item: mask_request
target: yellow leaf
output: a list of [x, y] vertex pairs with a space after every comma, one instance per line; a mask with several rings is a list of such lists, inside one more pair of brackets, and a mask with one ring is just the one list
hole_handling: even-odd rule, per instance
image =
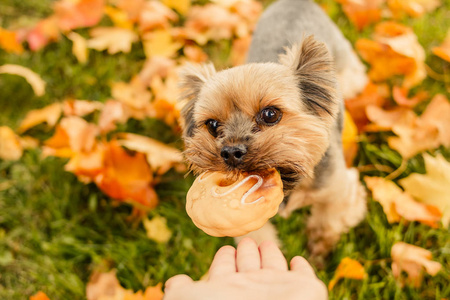
[[426, 13], [434, 10], [441, 5], [440, 0], [388, 0], [388, 4], [391, 11], [395, 17], [401, 17], [405, 14], [414, 17], [419, 17]]
[[1, 48], [8, 52], [13, 53], [20, 54], [23, 52], [23, 48], [21, 44], [18, 40], [16, 32], [7, 30], [0, 27], [0, 48]]
[[445, 39], [441, 45], [432, 49], [433, 54], [434, 54], [442, 59], [448, 61], [446, 62], [450, 62], [450, 30], [448, 30], [447, 35]]
[[[162, 3], [157, 1], [148, 1], [142, 5], [139, 11], [139, 17], [138, 21], [139, 25], [139, 30], [142, 32], [147, 32], [152, 31], [158, 29], [167, 29], [171, 27], [170, 22], [178, 21], [178, 15], [172, 10], [166, 6]], [[130, 0], [126, 0], [127, 2]]]
[[426, 174], [422, 174], [414, 173], [399, 181], [400, 185], [411, 195], [423, 203], [435, 206], [443, 213], [442, 222], [446, 229], [450, 223], [450, 163], [439, 153], [435, 158], [428, 154], [424, 154], [425, 165], [426, 169]]
[[8, 64], [0, 66], [0, 74], [11, 74], [20, 76], [26, 79], [26, 80], [31, 86], [36, 96], [41, 96], [45, 94], [45, 88], [46, 84], [38, 74], [25, 67], [18, 65]]
[[124, 28], [114, 27], [96, 27], [89, 32], [92, 38], [87, 41], [87, 47], [95, 49], [99, 51], [107, 50], [109, 54], [115, 54], [119, 52], [129, 53], [131, 51], [131, 47], [134, 42], [138, 41], [138, 35], [132, 30]]
[[398, 278], [403, 270], [408, 274], [408, 282], [417, 287], [419, 287], [422, 282], [423, 274], [423, 269], [432, 276], [436, 275], [442, 267], [441, 263], [431, 261], [432, 256], [431, 252], [425, 249], [412, 245], [401, 242], [396, 242], [391, 250], [391, 256], [393, 261], [392, 266], [393, 275]]
[[133, 27], [133, 23], [129, 20], [128, 15], [126, 12], [120, 9], [110, 6], [106, 6], [105, 9], [105, 13], [113, 22], [115, 26], [127, 29], [132, 29]]
[[143, 224], [146, 231], [147, 235], [148, 238], [160, 243], [165, 243], [169, 241], [171, 237], [172, 233], [170, 229], [167, 226], [167, 221], [164, 217], [158, 216], [156, 216], [151, 219], [152, 220], [146, 219], [143, 220]]
[[23, 148], [21, 144], [20, 139], [14, 132], [12, 129], [6, 126], [0, 126], [0, 159], [9, 160], [17, 160], [21, 158], [23, 153]]
[[338, 281], [342, 278], [356, 279], [361, 280], [365, 278], [366, 274], [363, 266], [359, 262], [348, 257], [344, 257], [341, 261], [337, 268], [333, 277], [329, 283], [328, 290], [332, 290]]
[[24, 132], [29, 129], [41, 123], [46, 122], [48, 126], [53, 127], [59, 119], [61, 115], [62, 109], [60, 103], [54, 103], [43, 108], [29, 111], [24, 118], [21, 123], [18, 129], [18, 132]]
[[349, 112], [346, 109], [344, 117], [344, 125], [342, 133], [342, 139], [344, 154], [345, 159], [348, 167], [352, 166], [353, 162], [358, 150], [358, 146], [357, 141], [358, 131], [356, 126]]
[[87, 43], [86, 39], [77, 33], [73, 32], [71, 32], [66, 36], [73, 42], [72, 51], [72, 52], [75, 56], [79, 62], [83, 64], [87, 62], [88, 58], [88, 54]]
[[70, 100], [65, 100], [63, 103], [63, 111], [65, 116], [79, 116], [81, 117], [91, 113], [97, 110], [101, 110], [104, 106], [104, 104], [98, 101], [78, 100], [72, 99], [68, 99]]
[[113, 98], [119, 101], [132, 108], [141, 110], [145, 108], [150, 102], [152, 94], [150, 92], [140, 79], [140, 77], [136, 76], [129, 83], [121, 82], [117, 82], [112, 84], [112, 94]]
[[191, 4], [191, 0], [162, 0], [162, 3], [171, 8], [176, 10], [177, 11], [182, 15], [186, 15], [190, 8]]
[[183, 45], [182, 43], [176, 42], [173, 39], [171, 34], [169, 30], [155, 30], [144, 35], [143, 38], [144, 51], [147, 57], [159, 56], [168, 57], [172, 57]]

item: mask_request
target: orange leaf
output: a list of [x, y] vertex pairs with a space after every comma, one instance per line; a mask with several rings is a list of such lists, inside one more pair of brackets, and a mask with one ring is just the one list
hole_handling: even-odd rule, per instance
[[22, 44], [18, 40], [16, 32], [7, 30], [0, 27], [0, 48], [1, 48], [10, 53], [20, 54], [24, 51], [23, 50]]
[[361, 280], [365, 278], [366, 274], [363, 266], [359, 262], [348, 257], [344, 257], [341, 261], [337, 268], [333, 277], [329, 283], [328, 290], [332, 290], [338, 281], [342, 278], [356, 279]]
[[381, 15], [382, 11], [381, 6], [386, 0], [359, 0], [337, 0], [337, 2], [341, 3], [344, 11], [347, 16], [354, 25], [360, 30], [369, 25], [377, 22], [381, 19]]
[[54, 103], [43, 108], [29, 111], [24, 118], [20, 124], [19, 129], [18, 127], [18, 132], [24, 132], [29, 129], [41, 123], [46, 122], [48, 126], [53, 127], [59, 119], [61, 115], [62, 109], [60, 103]]
[[414, 96], [410, 98], [407, 97], [409, 89], [400, 87], [394, 85], [392, 94], [395, 101], [396, 101], [398, 105], [408, 107], [414, 107], [414, 106], [428, 98], [428, 92], [424, 91], [422, 91], [418, 93]]
[[69, 31], [77, 28], [84, 27], [90, 27], [95, 25], [99, 23], [103, 15], [105, 2], [104, 0], [61, 0], [54, 3], [54, 7], [55, 15], [57, 19], [58, 26], [64, 31]]
[[110, 54], [115, 54], [119, 52], [129, 53], [131, 51], [131, 47], [134, 42], [138, 41], [138, 35], [132, 30], [124, 28], [116, 27], [97, 27], [90, 30], [89, 34], [93, 37], [87, 41], [87, 47], [100, 51], [106, 50]]
[[23, 148], [21, 144], [20, 139], [14, 132], [12, 129], [6, 126], [0, 126], [0, 159], [7, 160], [17, 160], [21, 158], [23, 153]]
[[149, 104], [152, 96], [150, 92], [140, 79], [140, 77], [136, 76], [129, 83], [121, 82], [117, 82], [112, 84], [112, 94], [113, 98], [134, 109], [142, 110]]
[[119, 200], [142, 206], [147, 209], [154, 208], [158, 203], [158, 198], [153, 188], [153, 176], [144, 154], [140, 153], [129, 154], [126, 150], [122, 148], [118, 142], [113, 140], [106, 145], [104, 155], [104, 170], [95, 178], [95, 182], [102, 191], [111, 197]]
[[48, 297], [44, 292], [40, 291], [34, 295], [29, 298], [31, 300], [50, 300], [50, 298], [48, 298]]
[[441, 45], [432, 49], [433, 54], [434, 54], [442, 59], [448, 61], [446, 62], [450, 62], [450, 30], [449, 30], [445, 39]]
[[[138, 76], [141, 80], [141, 82], [148, 86], [152, 81], [155, 76], [163, 77], [161, 78], [167, 77], [170, 71], [174, 69], [176, 64], [174, 59], [161, 56], [155, 56], [146, 60], [143, 67]], [[185, 52], [187, 45], [184, 49]]]
[[31, 50], [33, 51], [37, 51], [41, 49], [46, 46], [50, 42], [58, 40], [60, 36], [60, 30], [57, 23], [57, 19], [53, 16], [42, 20], [37, 23], [36, 26], [27, 33], [26, 39]]
[[189, 61], [191, 62], [200, 63], [204, 62], [208, 60], [208, 56], [202, 49], [202, 48], [195, 45], [185, 45], [183, 49], [184, 54]]
[[388, 4], [391, 11], [395, 17], [399, 18], [406, 14], [412, 17], [419, 17], [426, 13], [434, 10], [441, 5], [440, 0], [388, 0]]
[[436, 275], [442, 267], [441, 263], [431, 261], [432, 256], [431, 252], [420, 247], [419, 247], [401, 242], [396, 242], [391, 250], [391, 256], [393, 261], [392, 266], [393, 275], [398, 278], [403, 270], [408, 274], [408, 282], [417, 287], [421, 285], [423, 277], [423, 269], [432, 276]]
[[101, 144], [97, 144], [95, 148], [91, 151], [87, 152], [83, 151], [76, 152], [71, 155], [69, 162], [65, 165], [64, 169], [69, 172], [73, 173], [77, 176], [79, 180], [85, 183], [89, 183], [93, 181], [104, 169], [104, 146]]
[[244, 64], [247, 58], [247, 53], [249, 49], [251, 41], [251, 37], [250, 35], [246, 35], [246, 36], [238, 38], [233, 40], [232, 44], [231, 53], [231, 64], [234, 66]]
[[139, 21], [138, 19], [139, 27], [140, 32], [148, 32], [157, 29], [166, 29], [170, 28], [170, 22], [177, 22], [178, 18], [177, 14], [162, 3], [157, 1], [147, 1], [141, 8], [139, 14]]
[[89, 114], [97, 110], [101, 110], [104, 106], [103, 103], [97, 101], [77, 100], [74, 99], [64, 100], [62, 109], [63, 111], [65, 116], [77, 116], [81, 117]]
[[348, 111], [345, 111], [344, 120], [344, 125], [342, 133], [342, 140], [345, 160], [347, 165], [347, 167], [351, 167], [358, 150], [357, 138], [358, 132], [357, 128], [351, 116]]

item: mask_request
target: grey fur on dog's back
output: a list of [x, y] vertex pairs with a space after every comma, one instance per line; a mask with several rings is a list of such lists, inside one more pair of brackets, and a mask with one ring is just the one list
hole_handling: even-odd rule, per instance
[[277, 62], [279, 54], [284, 53], [284, 47], [289, 46], [300, 41], [304, 35], [314, 35], [315, 39], [324, 42], [327, 46], [335, 60], [336, 68], [338, 72], [345, 66], [349, 55], [352, 51], [351, 45], [344, 37], [338, 28], [329, 18], [317, 4], [309, 0], [279, 0], [268, 7], [261, 17], [254, 33], [252, 43], [249, 52], [247, 62]]

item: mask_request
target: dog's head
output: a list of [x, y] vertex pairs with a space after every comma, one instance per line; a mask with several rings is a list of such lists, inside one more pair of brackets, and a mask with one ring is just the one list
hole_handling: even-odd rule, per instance
[[208, 171], [221, 171], [231, 173], [260, 171], [274, 167], [279, 171], [286, 191], [290, 190], [304, 177], [311, 177], [315, 166], [321, 159], [329, 144], [330, 129], [338, 112], [339, 102], [332, 59], [324, 44], [316, 41], [311, 37], [307, 37], [299, 44], [287, 49], [285, 54], [280, 56], [280, 63], [264, 63], [248, 64], [217, 72], [211, 64], [187, 67], [181, 75], [184, 92], [183, 97], [186, 103], [182, 111], [183, 134], [185, 142], [185, 155], [192, 170], [197, 173]]

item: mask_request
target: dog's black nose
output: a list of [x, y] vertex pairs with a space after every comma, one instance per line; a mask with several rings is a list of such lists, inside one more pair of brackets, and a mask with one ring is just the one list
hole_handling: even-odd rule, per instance
[[247, 153], [247, 148], [245, 145], [239, 144], [241, 145], [229, 146], [224, 146], [221, 151], [221, 157], [224, 159], [225, 163], [233, 167], [237, 166], [242, 162], [244, 157]]

